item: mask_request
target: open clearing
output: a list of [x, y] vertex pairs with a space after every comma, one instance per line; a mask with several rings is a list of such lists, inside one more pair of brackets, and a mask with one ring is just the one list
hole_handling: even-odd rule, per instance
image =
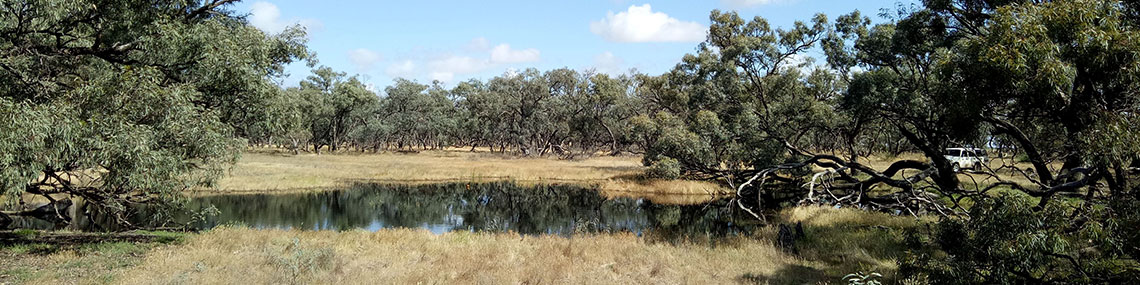
[[[0, 246], [4, 269], [0, 271], [0, 283], [119, 283], [123, 284], [186, 283], [373, 283], [378, 280], [394, 283], [792, 283], [840, 282], [841, 276], [859, 271], [884, 273], [890, 281], [900, 256], [902, 231], [923, 224], [918, 219], [847, 209], [797, 207], [778, 213], [770, 226], [759, 229], [752, 238], [732, 238], [711, 244], [706, 241], [670, 242], [623, 233], [558, 236], [530, 236], [508, 233], [476, 233], [461, 231], [436, 235], [421, 229], [388, 229], [375, 232], [259, 230], [242, 227], [222, 227], [196, 234], [181, 234], [169, 243], [106, 241], [67, 246], [47, 244], [12, 244]], [[669, 204], [693, 204], [715, 199], [707, 193], [726, 193], [726, 189], [710, 182], [645, 180], [639, 177], [644, 169], [637, 157], [596, 157], [580, 160], [562, 160], [547, 158], [517, 158], [481, 152], [432, 151], [415, 154], [379, 154], [291, 155], [269, 152], [247, 152], [217, 188], [196, 190], [195, 196], [253, 192], [281, 193], [324, 190], [358, 182], [401, 184], [504, 181], [520, 183], [568, 183], [598, 187], [605, 196], [635, 196]], [[776, 225], [802, 222], [807, 236], [796, 244], [797, 254], [775, 246]]]
[[178, 239], [167, 245], [123, 243], [96, 243], [60, 250], [29, 252], [42, 248], [55, 248], [48, 245], [25, 245], [0, 247], [0, 256], [17, 258], [6, 261], [0, 282], [26, 282], [31, 284], [80, 283], [162, 284], [192, 284], [343, 283], [347, 284], [396, 283], [624, 283], [797, 283], [838, 282], [843, 275], [857, 271], [873, 271], [892, 275], [901, 231], [919, 224], [915, 219], [844, 209], [802, 207], [783, 211], [779, 216], [785, 222], [803, 222], [807, 236], [798, 246], [798, 256], [773, 246], [774, 228], [766, 228], [755, 238], [726, 240], [714, 245], [698, 242], [671, 243], [654, 241], [629, 234], [605, 234], [578, 236], [571, 238], [555, 236], [524, 236], [515, 234], [457, 232], [435, 235], [424, 230], [402, 229], [363, 232], [259, 230], [237, 227], [223, 227]]
[[520, 184], [541, 183], [564, 183], [599, 187], [606, 195], [617, 196], [633, 194], [693, 194], [697, 195], [726, 194], [729, 190], [714, 183], [701, 181], [661, 181], [641, 178], [644, 169], [638, 156], [599, 156], [578, 160], [564, 160], [545, 157], [523, 158], [507, 155], [454, 149], [405, 154], [401, 153], [315, 155], [311, 154], [292, 155], [276, 151], [247, 152], [219, 183], [218, 187], [199, 189], [194, 194], [203, 195], [248, 192], [277, 192], [319, 190], [341, 187], [358, 182], [394, 184], [428, 184], [432, 183], [512, 181]]

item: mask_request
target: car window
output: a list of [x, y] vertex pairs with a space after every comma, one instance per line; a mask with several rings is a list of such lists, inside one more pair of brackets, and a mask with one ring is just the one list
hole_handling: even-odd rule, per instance
[[948, 149], [944, 151], [944, 155], [953, 156], [961, 156], [961, 150], [953, 149]]
[[986, 150], [982, 149], [978, 149], [980, 150], [976, 150], [976, 156], [980, 157], [984, 157], [988, 155], [987, 154]]

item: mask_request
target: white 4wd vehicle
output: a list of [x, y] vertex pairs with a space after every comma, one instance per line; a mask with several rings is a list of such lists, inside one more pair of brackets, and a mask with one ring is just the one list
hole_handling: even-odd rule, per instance
[[970, 169], [981, 170], [987, 162], [986, 150], [978, 148], [948, 148], [944, 150], [944, 157], [949, 160], [952, 165], [955, 172], [957, 172], [963, 169]]

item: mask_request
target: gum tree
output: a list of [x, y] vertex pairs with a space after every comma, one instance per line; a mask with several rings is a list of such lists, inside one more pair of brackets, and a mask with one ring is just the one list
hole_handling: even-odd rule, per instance
[[238, 155], [247, 127], [266, 116], [258, 110], [267, 105], [275, 87], [269, 78], [282, 74], [282, 65], [306, 55], [303, 31], [293, 27], [278, 35], [268, 35], [249, 25], [245, 20], [225, 8], [234, 1], [27, 1], [0, 2], [0, 190], [11, 202], [25, 194], [45, 197], [54, 203], [66, 196], [83, 198], [87, 212], [107, 212], [125, 223], [122, 214], [130, 204], [176, 201], [180, 190], [212, 184]]
[[726, 179], [731, 184], [763, 167], [783, 162], [790, 157], [807, 155], [812, 152], [807, 145], [812, 132], [827, 130], [833, 112], [824, 95], [814, 94], [800, 68], [805, 66], [805, 53], [825, 37], [827, 18], [820, 14], [809, 23], [797, 22], [791, 29], [772, 29], [764, 18], [757, 17], [749, 21], [741, 18], [734, 12], [722, 13], [714, 10], [710, 17], [712, 23], [707, 41], [700, 46], [697, 54], [686, 55], [673, 71], [659, 78], [642, 78], [641, 97], [654, 106], [650, 114], [633, 119], [647, 146], [644, 163], [656, 168], [678, 168], [673, 170], [661, 169], [660, 173], [681, 173], [706, 179]]

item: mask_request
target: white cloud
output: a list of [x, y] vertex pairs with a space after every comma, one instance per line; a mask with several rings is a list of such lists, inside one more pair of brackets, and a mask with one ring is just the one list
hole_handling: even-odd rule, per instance
[[404, 61], [392, 64], [387, 68], [386, 73], [388, 76], [395, 77], [408, 77], [412, 76], [414, 71], [415, 71], [416, 65], [412, 60], [404, 60]]
[[432, 72], [430, 75], [431, 80], [436, 81], [447, 82], [451, 82], [454, 78], [455, 73], [449, 72]]
[[430, 76], [432, 80], [438, 80], [446, 82], [450, 82], [456, 75], [479, 73], [493, 66], [488, 60], [482, 60], [467, 56], [457, 56], [453, 55], [431, 61], [427, 64], [430, 71]]
[[534, 62], [539, 60], [540, 56], [540, 52], [536, 49], [531, 48], [520, 50], [512, 50], [509, 44], [500, 44], [491, 49], [491, 62], [497, 64], [502, 63], [506, 64], [515, 63]]
[[466, 56], [449, 56], [429, 62], [429, 67], [436, 71], [441, 71], [457, 73], [474, 73], [482, 71], [489, 67], [488, 62], [470, 57]]
[[508, 77], [514, 77], [519, 75], [520, 73], [520, 71], [518, 69], [514, 68], [507, 68], [503, 74], [503, 76]]
[[506, 43], [493, 44], [485, 38], [478, 37], [463, 45], [457, 46], [445, 53], [433, 55], [412, 55], [408, 57], [403, 57], [387, 66], [385, 73], [390, 77], [414, 78], [418, 79], [437, 80], [445, 82], [453, 82], [457, 79], [461, 80], [471, 76], [475, 76], [494, 69], [509, 68], [513, 64], [535, 62], [541, 60], [541, 52], [536, 48], [515, 49]]
[[266, 2], [256, 2], [251, 5], [251, 15], [249, 19], [252, 25], [261, 29], [264, 30], [276, 29], [280, 19], [280, 11], [276, 5]]
[[624, 60], [619, 57], [615, 56], [612, 52], [607, 51], [594, 57], [593, 64], [593, 68], [600, 73], [604, 73], [614, 75], [624, 72], [620, 69], [624, 66]]
[[478, 37], [469, 42], [466, 48], [472, 51], [483, 51], [487, 50], [490, 46], [489, 42], [486, 38], [482, 37]]
[[261, 1], [251, 4], [251, 14], [249, 18], [250, 24], [268, 33], [274, 34], [282, 32], [288, 27], [294, 25], [302, 25], [307, 31], [312, 32], [323, 27], [323, 25], [319, 20], [313, 19], [299, 19], [288, 21], [282, 20], [280, 9], [275, 5], [268, 2]]
[[616, 42], [699, 42], [705, 40], [707, 27], [699, 23], [679, 20], [661, 12], [653, 12], [649, 3], [640, 6], [632, 5], [625, 11], [614, 14], [611, 10], [603, 20], [591, 22], [590, 27], [591, 32], [601, 36], [609, 41]]
[[722, 0], [722, 5], [737, 8], [758, 6], [762, 5], [771, 4], [781, 0]]
[[373, 65], [383, 59], [381, 55], [368, 49], [363, 48], [360, 48], [349, 51], [348, 56], [351, 63], [356, 66], [357, 72], [365, 73], [373, 69]]

